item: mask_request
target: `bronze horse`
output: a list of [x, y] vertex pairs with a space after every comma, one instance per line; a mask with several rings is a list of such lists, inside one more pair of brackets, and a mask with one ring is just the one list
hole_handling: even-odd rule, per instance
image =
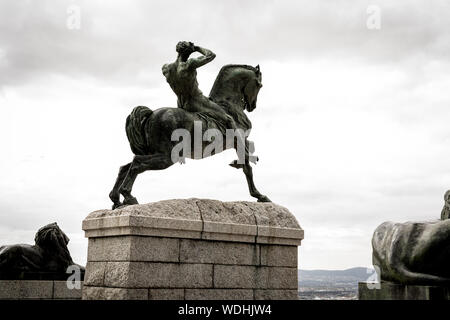
[[[138, 204], [136, 198], [131, 195], [132, 188], [136, 178], [139, 174], [149, 170], [162, 170], [172, 166], [174, 162], [171, 157], [171, 153], [174, 147], [178, 142], [171, 139], [172, 133], [177, 129], [185, 129], [194, 137], [194, 123], [199, 121], [202, 125], [202, 135], [208, 129], [217, 129], [224, 133], [223, 122], [218, 121], [206, 113], [198, 112], [188, 112], [181, 108], [160, 108], [153, 111], [143, 105], [134, 108], [126, 121], [126, 132], [132, 150], [135, 155], [132, 162], [121, 166], [115, 184], [109, 196], [113, 203], [113, 209], [126, 205]], [[262, 86], [259, 66], [254, 67], [246, 65], [226, 65], [220, 70], [210, 93], [209, 98], [220, 106], [226, 114], [232, 117], [237, 127], [245, 131], [251, 129], [251, 123], [243, 110], [250, 112], [255, 109], [259, 90]], [[242, 168], [247, 180], [250, 195], [260, 202], [270, 202], [269, 198], [259, 192], [255, 186], [248, 154], [246, 152], [245, 161], [238, 163], [234, 161], [230, 165], [236, 168]], [[233, 148], [238, 151], [236, 140], [232, 145], [224, 143], [223, 150]], [[208, 142], [203, 141], [202, 146], [203, 151], [207, 146]], [[245, 139], [246, 149], [252, 143]], [[194, 159], [193, 151], [186, 157]], [[123, 202], [120, 201], [120, 193], [124, 198]]]

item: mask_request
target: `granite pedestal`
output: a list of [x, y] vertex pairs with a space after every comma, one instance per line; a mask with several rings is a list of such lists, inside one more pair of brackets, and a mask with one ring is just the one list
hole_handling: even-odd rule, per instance
[[285, 208], [272, 203], [238, 202], [225, 202], [201, 199], [163, 201], [141, 205], [134, 205], [114, 210], [102, 210], [91, 213], [83, 222], [83, 230], [89, 239], [87, 264], [82, 299], [150, 299], [155, 300], [176, 299], [180, 300], [201, 299], [298, 299], [297, 250], [305, 234], [293, 215]]

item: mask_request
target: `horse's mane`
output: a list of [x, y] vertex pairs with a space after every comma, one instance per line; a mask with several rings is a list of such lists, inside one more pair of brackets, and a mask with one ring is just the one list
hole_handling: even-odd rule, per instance
[[223, 66], [219, 72], [218, 77], [217, 75], [216, 81], [219, 80], [219, 81], [222, 80], [225, 75], [227, 75], [230, 69], [238, 68], [242, 68], [253, 71], [253, 72], [258, 73], [258, 70], [254, 67], [249, 65], [239, 64], [229, 64], [224, 66]]
[[259, 70], [253, 66], [241, 64], [230, 64], [223, 66], [220, 70], [211, 90], [210, 94], [210, 98], [215, 98], [217, 92], [215, 92], [219, 89], [218, 86], [223, 83], [223, 79], [228, 75], [231, 69], [242, 68], [252, 71], [258, 74]]

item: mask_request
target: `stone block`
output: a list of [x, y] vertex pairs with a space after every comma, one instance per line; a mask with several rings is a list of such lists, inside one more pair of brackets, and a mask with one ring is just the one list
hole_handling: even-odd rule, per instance
[[255, 300], [298, 300], [298, 291], [293, 289], [272, 290], [274, 289], [264, 290], [256, 289], [255, 291], [254, 289]]
[[88, 261], [143, 261], [166, 262], [178, 262], [179, 252], [179, 240], [174, 238], [166, 238], [139, 236], [112, 236], [114, 237], [89, 238]]
[[261, 258], [261, 265], [266, 266], [276, 266], [293, 267], [297, 267], [298, 263], [297, 258], [298, 260], [298, 250], [297, 246], [277, 245], [264, 245], [260, 244]]
[[53, 295], [53, 281], [49, 280], [0, 280], [0, 299], [52, 299]]
[[219, 288], [247, 288], [270, 289], [298, 289], [297, 273], [297, 268], [275, 267], [263, 267], [224, 265], [214, 265], [214, 287]]
[[130, 257], [130, 261], [137, 261], [168, 262], [179, 262], [179, 239], [169, 238], [144, 237], [140, 236], [133, 236], [131, 240]]
[[69, 299], [73, 300], [82, 298], [83, 282], [80, 283], [80, 289], [72, 288], [74, 289], [69, 289], [66, 281], [54, 281], [53, 294], [53, 299]]
[[85, 275], [84, 284], [90, 286], [100, 286], [104, 285], [105, 274], [106, 270], [106, 262], [88, 262], [86, 268]]
[[180, 249], [180, 262], [197, 263], [227, 264], [238, 265], [259, 265], [260, 261], [259, 246], [254, 244], [240, 243], [217, 241], [187, 240], [181, 240]]
[[163, 263], [141, 262], [107, 262], [105, 278], [105, 285], [109, 287], [142, 288], [197, 288], [212, 287], [212, 265], [204, 264], [183, 264]]
[[82, 296], [83, 300], [148, 300], [148, 289], [140, 289], [120, 288], [98, 287], [84, 286]]
[[149, 299], [152, 300], [184, 300], [184, 289], [149, 289]]
[[186, 289], [185, 300], [253, 300], [253, 290], [249, 289]]
[[214, 288], [255, 288], [257, 284], [257, 274], [256, 272], [257, 268], [252, 266], [214, 265]]
[[94, 238], [89, 238], [88, 245], [88, 261], [128, 261], [130, 258], [131, 236], [114, 236], [112, 237]]
[[[132, 269], [132, 265], [136, 265], [136, 263], [128, 262], [107, 262], [105, 267], [104, 286], [111, 287], [118, 287], [133, 288], [137, 286], [138, 281], [135, 277], [136, 271]], [[85, 285], [89, 284], [85, 278]]]

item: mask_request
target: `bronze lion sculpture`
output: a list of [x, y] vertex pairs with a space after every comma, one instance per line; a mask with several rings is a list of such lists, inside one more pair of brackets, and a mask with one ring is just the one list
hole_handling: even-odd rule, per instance
[[68, 267], [73, 265], [78, 266], [82, 278], [84, 275], [84, 267], [75, 264], [72, 259], [67, 246], [69, 239], [56, 223], [51, 223], [39, 229], [35, 236], [35, 245], [21, 244], [0, 246], [0, 279], [65, 280], [69, 276], [66, 272]]
[[450, 284], [450, 219], [438, 220], [431, 222], [412, 222], [400, 223], [386, 222], [382, 224], [375, 230], [372, 241], [373, 251], [373, 265], [379, 268], [381, 280], [403, 284], [426, 285], [446, 285]]
[[378, 267], [381, 280], [402, 284], [423, 285], [450, 285], [450, 221], [449, 217], [450, 209], [450, 190], [445, 193], [444, 198], [445, 204], [441, 214], [441, 220], [425, 222], [411, 222], [401, 223], [385, 222], [376, 228], [372, 238], [373, 256], [373, 265]]

